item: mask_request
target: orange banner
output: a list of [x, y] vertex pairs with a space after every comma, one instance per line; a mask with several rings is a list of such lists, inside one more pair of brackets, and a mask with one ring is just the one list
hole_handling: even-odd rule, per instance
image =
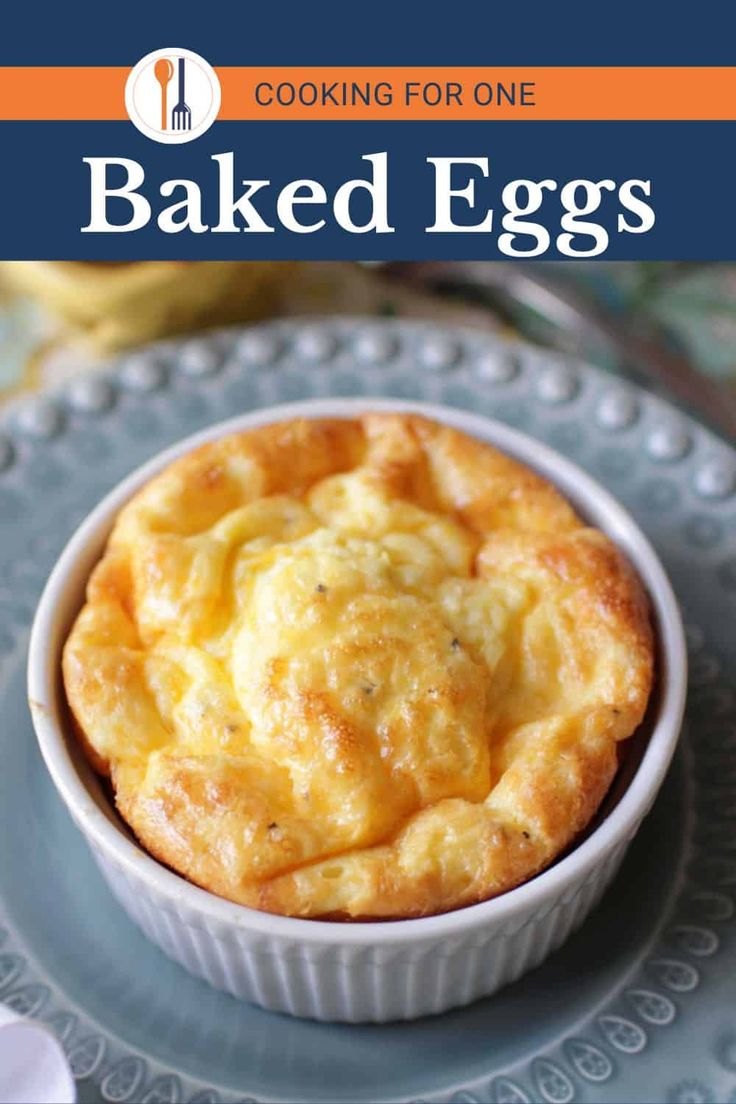
[[[381, 120], [523, 119], [540, 120], [736, 120], [736, 67], [475, 67], [221, 67], [216, 69], [222, 88], [221, 120]], [[123, 67], [0, 67], [0, 120], [125, 120], [124, 87], [129, 70]]]

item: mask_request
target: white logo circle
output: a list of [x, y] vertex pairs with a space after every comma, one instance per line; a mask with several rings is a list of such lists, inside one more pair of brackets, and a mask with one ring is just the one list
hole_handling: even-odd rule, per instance
[[205, 133], [217, 117], [221, 102], [221, 89], [217, 75], [209, 63], [197, 54], [186, 49], [171, 48], [157, 50], [148, 54], [137, 63], [128, 76], [125, 89], [125, 104], [129, 117], [138, 130], [151, 139], [166, 144], [178, 144], [191, 141]]

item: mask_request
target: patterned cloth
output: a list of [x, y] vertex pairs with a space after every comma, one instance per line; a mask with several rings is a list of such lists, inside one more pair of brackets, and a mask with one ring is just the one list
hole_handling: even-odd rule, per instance
[[[566, 297], [572, 294], [584, 313], [596, 313], [613, 331], [645, 337], [653, 350], [673, 355], [682, 361], [677, 379], [669, 379], [673, 398], [698, 409], [724, 432], [736, 435], [736, 420], [727, 406], [736, 399], [736, 268], [734, 265], [666, 263], [572, 263], [537, 266], [476, 265], [449, 265], [362, 266], [342, 263], [305, 264], [287, 288], [279, 313], [290, 315], [337, 313], [362, 314], [396, 314], [471, 325], [494, 331], [510, 328], [544, 344], [560, 344], [559, 321], [546, 311], [543, 299], [498, 296], [520, 275]], [[0, 285], [0, 398], [55, 383], [104, 362], [30, 299], [12, 295]], [[626, 355], [594, 327], [583, 329], [584, 341], [571, 349], [614, 371], [626, 372]], [[651, 385], [668, 393], [668, 373], [674, 374], [666, 361], [652, 372]], [[708, 382], [699, 387], [696, 373], [687, 381], [691, 367]], [[640, 366], [646, 383], [647, 364]], [[725, 400], [720, 404], [719, 387]]]
[[584, 288], [616, 318], [634, 320], [635, 324], [658, 334], [659, 339], [689, 358], [698, 370], [709, 376], [736, 379], [736, 265], [712, 264], [699, 265], [673, 262], [649, 263], [603, 263], [549, 265], [561, 278]]

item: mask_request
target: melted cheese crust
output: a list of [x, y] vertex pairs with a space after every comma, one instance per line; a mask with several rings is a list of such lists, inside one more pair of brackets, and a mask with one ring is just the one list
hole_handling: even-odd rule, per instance
[[357, 420], [297, 420], [219, 439], [176, 461], [144, 487], [121, 512], [63, 653], [64, 682], [79, 734], [96, 769], [110, 775], [121, 814], [150, 853], [207, 890], [258, 909], [305, 917], [378, 918], [426, 916], [480, 901], [518, 885], [550, 863], [590, 821], [617, 771], [617, 743], [629, 737], [643, 717], [652, 681], [652, 639], [645, 596], [632, 570], [605, 535], [584, 526], [557, 491], [525, 467], [472, 438], [414, 415], [368, 414]]

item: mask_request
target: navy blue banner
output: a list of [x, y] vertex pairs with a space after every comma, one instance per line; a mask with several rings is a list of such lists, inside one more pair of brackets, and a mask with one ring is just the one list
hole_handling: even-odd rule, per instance
[[[0, 124], [3, 159], [0, 252], [5, 258], [92, 259], [488, 259], [508, 257], [547, 259], [598, 256], [602, 259], [733, 259], [736, 255], [733, 172], [724, 151], [734, 150], [736, 123], [724, 122], [218, 122], [192, 144], [168, 146], [149, 141], [128, 122], [8, 122]], [[94, 224], [94, 174], [110, 193], [125, 187], [141, 196], [136, 200], [110, 194], [104, 197], [104, 217], [109, 226], [140, 223], [140, 229], [99, 232], [81, 229]], [[299, 192], [287, 186], [297, 180], [312, 180], [316, 187]], [[349, 181], [373, 178], [373, 188], [347, 186]], [[451, 219], [455, 230], [430, 231]], [[239, 208], [233, 206], [246, 191], [251, 197]], [[312, 228], [307, 233], [288, 228], [295, 223]]]
[[185, 0], [173, 4], [134, 0], [115, 6], [94, 0], [70, 0], [66, 3], [4, 4], [0, 51], [0, 65], [131, 65], [147, 52], [173, 43], [196, 51], [220, 65], [733, 65], [735, 8], [722, 0], [699, 0], [698, 5], [666, 3], [662, 0], [617, 0], [616, 4], [591, 4], [589, 0], [569, 0], [554, 4], [541, 0], [507, 0], [493, 3], [480, 0], [456, 0], [446, 5], [420, 0], [375, 0], [363, 5], [347, 4], [342, 0], [283, 0], [272, 4], [235, 3], [231, 0], [211, 0], [206, 4]]

